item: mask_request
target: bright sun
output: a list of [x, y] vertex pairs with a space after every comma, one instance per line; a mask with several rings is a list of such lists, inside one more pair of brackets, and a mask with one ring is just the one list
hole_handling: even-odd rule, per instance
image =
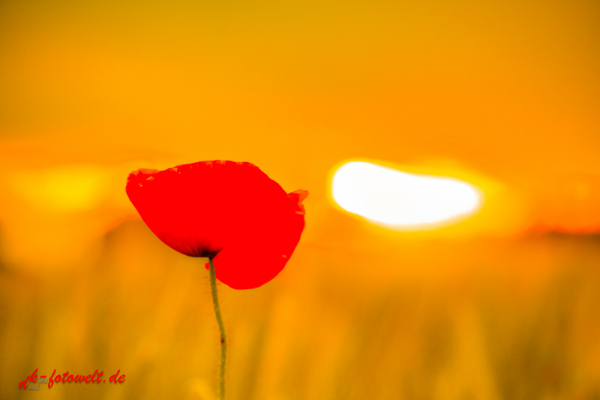
[[373, 222], [385, 225], [395, 229], [406, 230], [430, 229], [456, 222], [476, 213], [483, 203], [483, 194], [481, 190], [466, 182], [453, 178], [413, 174], [362, 161], [352, 161], [343, 165], [335, 171], [332, 180], [332, 197], [339, 206], [348, 212], [359, 215]]

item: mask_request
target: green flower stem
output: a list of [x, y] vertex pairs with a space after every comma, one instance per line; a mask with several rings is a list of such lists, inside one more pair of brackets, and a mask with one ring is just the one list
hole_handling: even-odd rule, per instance
[[220, 400], [225, 400], [225, 376], [226, 354], [226, 335], [219, 304], [216, 282], [215, 269], [211, 258], [209, 258], [209, 270], [211, 290], [214, 309], [218, 324], [220, 333], [221, 350], [219, 374], [219, 396]]

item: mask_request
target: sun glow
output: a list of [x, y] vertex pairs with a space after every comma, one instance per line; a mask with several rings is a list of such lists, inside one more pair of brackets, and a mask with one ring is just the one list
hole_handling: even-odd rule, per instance
[[352, 161], [343, 165], [334, 172], [331, 185], [332, 197], [341, 208], [351, 213], [359, 215], [371, 221], [394, 229], [405, 230], [426, 230], [457, 222], [476, 213], [483, 203], [483, 192], [471, 184], [454, 178], [423, 175], [404, 172], [394, 169], [362, 161]]

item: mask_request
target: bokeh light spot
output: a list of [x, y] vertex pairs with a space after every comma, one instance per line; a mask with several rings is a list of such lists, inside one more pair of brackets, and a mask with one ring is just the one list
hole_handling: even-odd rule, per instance
[[457, 222], [474, 214], [479, 210], [483, 202], [483, 192], [473, 185], [455, 178], [413, 174], [363, 161], [353, 161], [344, 164], [334, 172], [331, 189], [334, 201], [343, 209], [351, 213], [359, 215], [375, 223], [399, 230], [427, 230]]
[[18, 171], [12, 174], [10, 181], [12, 187], [19, 197], [25, 200], [36, 209], [53, 212], [78, 212], [90, 209], [97, 205], [105, 191], [108, 177], [105, 171], [100, 166], [73, 164], [39, 170]]

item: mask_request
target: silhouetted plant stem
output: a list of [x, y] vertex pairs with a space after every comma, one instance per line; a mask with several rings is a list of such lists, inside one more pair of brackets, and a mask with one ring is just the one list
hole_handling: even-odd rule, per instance
[[211, 258], [209, 258], [209, 270], [211, 290], [214, 309], [218, 324], [220, 333], [221, 351], [219, 373], [219, 399], [224, 400], [225, 398], [225, 376], [226, 354], [226, 335], [219, 304], [216, 282], [215, 269]]

